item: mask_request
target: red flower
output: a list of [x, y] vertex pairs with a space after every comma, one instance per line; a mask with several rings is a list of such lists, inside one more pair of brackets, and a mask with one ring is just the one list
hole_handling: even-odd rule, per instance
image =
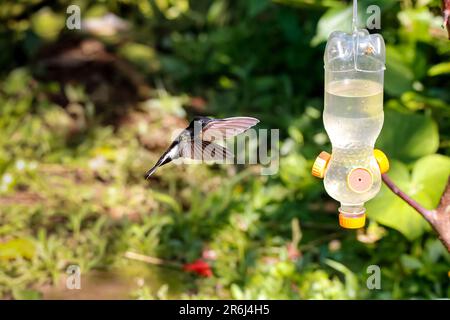
[[189, 272], [193, 272], [205, 277], [211, 277], [213, 274], [211, 268], [208, 263], [198, 258], [195, 262], [188, 264], [183, 265], [183, 270]]

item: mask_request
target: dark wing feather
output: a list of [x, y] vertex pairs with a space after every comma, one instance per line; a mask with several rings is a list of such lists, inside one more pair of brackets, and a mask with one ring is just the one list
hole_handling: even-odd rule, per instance
[[180, 151], [181, 158], [182, 157], [196, 160], [211, 161], [222, 161], [224, 162], [229, 159], [233, 159], [234, 156], [233, 153], [226, 148], [217, 144], [207, 141], [203, 141], [199, 139], [194, 139], [187, 143], [184, 143]]
[[213, 160], [218, 162], [223, 163], [227, 162], [227, 160], [231, 160], [234, 158], [234, 154], [229, 150], [227, 148], [217, 144], [213, 143], [214, 142], [203, 141], [202, 144], [203, 144], [202, 149], [203, 147], [203, 160], [206, 161], [213, 161]]
[[207, 141], [222, 140], [232, 137], [244, 132], [258, 123], [259, 121], [258, 119], [250, 117], [232, 117], [234, 118], [218, 119], [211, 121], [204, 126], [203, 131], [202, 139]]

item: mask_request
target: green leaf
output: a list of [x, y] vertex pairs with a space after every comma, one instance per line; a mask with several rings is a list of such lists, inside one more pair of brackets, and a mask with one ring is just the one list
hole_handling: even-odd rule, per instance
[[287, 184], [290, 188], [297, 189], [302, 189], [315, 182], [315, 180], [311, 178], [310, 165], [306, 159], [302, 155], [293, 153], [282, 158], [280, 168], [280, 176], [283, 182]]
[[[351, 32], [352, 15], [353, 11], [351, 5], [344, 5], [338, 2], [334, 5], [320, 18], [318, 23], [315, 37], [312, 39], [311, 44], [315, 46], [322, 42], [326, 41], [331, 33], [338, 30], [347, 32]], [[368, 16], [365, 10], [370, 5], [376, 5], [380, 7], [382, 11], [387, 9], [394, 4], [392, 1], [384, 0], [360, 0], [358, 4], [358, 27], [364, 27], [364, 22]]]
[[421, 8], [412, 8], [400, 11], [398, 14], [398, 19], [402, 27], [401, 26], [400, 32], [403, 36], [405, 38], [412, 41], [417, 41], [428, 42], [433, 39], [430, 30], [430, 26], [435, 18], [434, 15], [428, 8], [423, 7]]
[[141, 44], [132, 42], [133, 43], [128, 43], [122, 46], [118, 51], [119, 55], [130, 61], [140, 67], [144, 71], [148, 72], [158, 70], [159, 64], [156, 54], [155, 50], [151, 47], [146, 45]]
[[342, 3], [338, 0], [272, 0], [272, 2], [285, 5], [303, 9], [326, 9], [332, 7], [338, 7], [342, 5]]
[[448, 254], [444, 247], [442, 243], [439, 239], [428, 239], [425, 245], [425, 252], [424, 257], [426, 261], [433, 264], [437, 262], [442, 255]]
[[432, 202], [432, 208], [437, 206], [444, 190], [447, 180], [450, 175], [450, 157], [437, 154], [433, 154], [422, 158], [415, 163], [412, 175], [412, 181], [417, 189], [427, 194], [430, 198]]
[[332, 268], [344, 274], [345, 278], [345, 286], [347, 293], [348, 297], [355, 299], [359, 288], [358, 284], [358, 280], [356, 276], [351, 270], [341, 263], [338, 262], [330, 259], [326, 259], [325, 262], [328, 265]]
[[430, 76], [436, 76], [444, 74], [449, 74], [450, 72], [450, 62], [444, 62], [437, 64], [428, 69], [428, 75]]
[[32, 16], [31, 23], [33, 31], [39, 36], [45, 39], [49, 40], [53, 40], [57, 37], [59, 33], [63, 28], [65, 24], [65, 19], [63, 15], [57, 14], [49, 8], [45, 7], [37, 12]]
[[3, 243], [0, 243], [0, 260], [10, 260], [19, 258], [23, 258], [30, 259], [34, 256], [35, 252], [35, 248], [34, 244], [30, 240], [23, 238], [13, 239]]
[[[410, 110], [414, 111], [428, 108], [439, 109], [443, 110], [447, 108], [446, 102], [441, 99], [423, 95], [413, 91], [409, 91], [404, 93], [401, 97], [401, 103]], [[390, 100], [393, 101], [395, 100]]]
[[256, 16], [257, 15], [266, 9], [269, 5], [271, 1], [269, 0], [248, 0], [249, 5], [248, 10], [249, 16], [252, 17]]
[[[411, 174], [409, 174], [407, 167], [401, 163], [394, 160], [391, 164], [391, 169], [388, 173], [390, 177], [398, 186], [403, 191], [427, 209], [431, 209], [436, 207], [445, 187], [446, 181], [450, 173], [450, 158], [445, 156], [434, 154], [422, 158], [415, 163]], [[367, 203], [367, 210], [369, 217], [379, 223], [397, 230], [410, 240], [417, 238], [429, 227], [424, 218], [404, 201], [383, 185], [380, 192], [375, 199]]]
[[409, 271], [411, 270], [415, 270], [419, 269], [423, 267], [423, 264], [416, 258], [412, 256], [408, 255], [402, 255], [400, 259], [403, 268]]
[[235, 299], [244, 299], [244, 293], [238, 285], [234, 284], [232, 284], [230, 289], [231, 291], [231, 296]]
[[403, 51], [408, 49], [386, 45], [386, 61], [385, 84], [385, 91], [389, 94], [393, 96], [401, 96], [405, 92], [411, 90], [414, 79], [414, 74], [412, 69], [405, 60], [405, 56]]
[[[379, 223], [397, 230], [410, 240], [412, 240], [420, 236], [427, 227], [426, 221], [412, 208], [385, 186], [383, 185], [379, 193], [376, 198], [366, 204], [367, 212], [369, 217]], [[390, 176], [393, 181], [403, 190], [423, 205], [427, 204], [429, 207], [431, 200], [422, 194], [412, 194], [409, 188], [410, 184], [408, 171], [404, 165], [398, 162], [394, 162], [391, 167]]]
[[222, 25], [227, 15], [227, 2], [223, 0], [219, 0], [212, 3], [207, 13], [206, 17], [209, 24], [211, 24]]
[[181, 213], [182, 211], [182, 209], [178, 202], [172, 197], [170, 195], [163, 193], [161, 193], [156, 191], [152, 191], [151, 193], [155, 200], [165, 204], [167, 205], [173, 210], [177, 213]]
[[331, 32], [338, 30], [350, 30], [351, 26], [352, 8], [348, 6], [339, 6], [341, 7], [332, 8], [327, 11], [320, 19], [317, 25], [317, 29], [315, 37], [312, 39], [311, 44], [314, 46], [318, 45], [318, 44], [327, 40]]
[[28, 69], [24, 68], [17, 68], [10, 72], [10, 73], [5, 81], [3, 85], [3, 90], [8, 94], [15, 94], [19, 93], [23, 91], [25, 84], [26, 86], [30, 79], [30, 74]]
[[391, 110], [386, 110], [383, 128], [381, 133], [377, 141], [377, 147], [383, 150], [388, 156], [388, 157], [408, 162], [436, 152], [439, 146], [439, 135], [437, 123], [431, 117], [420, 114], [406, 113], [402, 113]]
[[13, 295], [14, 299], [19, 300], [38, 300], [42, 299], [42, 293], [38, 291], [34, 290], [29, 290], [23, 289], [25, 290], [16, 289], [14, 290], [13, 291]]

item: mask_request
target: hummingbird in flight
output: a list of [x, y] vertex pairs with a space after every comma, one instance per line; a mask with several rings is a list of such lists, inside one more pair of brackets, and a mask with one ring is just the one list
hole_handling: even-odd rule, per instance
[[145, 178], [147, 179], [155, 172], [157, 168], [179, 158], [187, 158], [197, 160], [217, 160], [230, 159], [235, 155], [226, 148], [213, 142], [219, 140], [224, 140], [235, 136], [244, 132], [258, 123], [258, 119], [250, 117], [234, 117], [222, 119], [217, 119], [206, 117], [195, 117], [190, 123], [188, 127], [184, 129], [170, 145], [168, 149], [163, 154], [152, 168], [147, 171]]

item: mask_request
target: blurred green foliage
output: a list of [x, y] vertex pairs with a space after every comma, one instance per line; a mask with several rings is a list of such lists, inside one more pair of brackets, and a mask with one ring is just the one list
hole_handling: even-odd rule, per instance
[[[360, 232], [339, 230], [335, 203], [326, 196], [321, 182], [310, 176], [311, 164], [320, 150], [331, 150], [321, 119], [323, 104], [323, 49], [329, 32], [347, 27], [351, 11], [347, 2], [334, 0], [257, 0], [239, 1], [217, 0], [143, 0], [83, 1], [5, 0], [0, 10], [0, 297], [22, 299], [45, 298], [65, 277], [65, 268], [70, 264], [79, 264], [84, 275], [95, 271], [116, 272], [132, 284], [121, 297], [161, 299], [169, 298], [306, 299], [389, 298], [445, 298], [450, 296], [448, 275], [450, 256], [422, 218], [384, 187], [378, 196], [367, 204], [370, 225]], [[381, 31], [387, 44], [387, 66], [385, 84], [385, 125], [377, 144], [392, 159], [391, 177], [399, 186], [428, 209], [436, 206], [450, 172], [450, 49], [437, 0], [399, 1], [374, 1], [382, 11]], [[186, 124], [185, 120], [198, 113], [216, 116], [249, 115], [260, 118], [260, 128], [281, 128], [282, 144], [279, 174], [261, 177], [254, 166], [234, 168], [200, 165], [163, 167], [149, 183], [141, 177], [168, 144], [171, 131]], [[66, 7], [75, 3], [80, 6], [83, 20], [113, 12], [129, 24], [129, 30], [94, 35], [65, 29]], [[126, 250], [181, 263], [192, 262], [209, 251], [214, 277], [204, 279], [169, 268], [143, 265], [123, 258]], [[374, 264], [382, 268], [381, 290], [366, 289], [367, 267]], [[360, 21], [365, 21], [367, 1], [360, 1]], [[71, 297], [63, 288], [57, 297]], [[64, 47], [66, 38], [76, 45]], [[94, 38], [98, 42], [78, 42]], [[112, 60], [113, 70], [105, 67]]]

